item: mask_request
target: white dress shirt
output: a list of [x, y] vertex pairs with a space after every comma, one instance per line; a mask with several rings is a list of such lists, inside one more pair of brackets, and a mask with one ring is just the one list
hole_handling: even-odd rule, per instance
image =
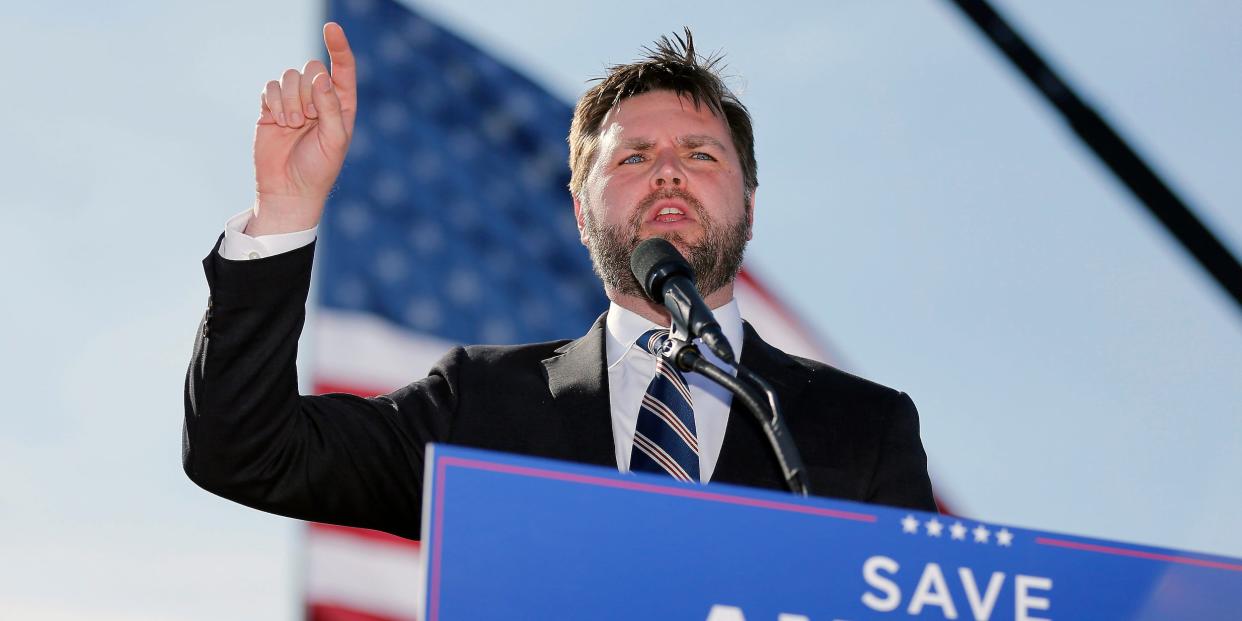
[[[606, 354], [611, 416], [616, 462], [620, 471], [628, 472], [641, 400], [655, 372], [655, 358], [635, 343], [642, 333], [660, 326], [612, 302], [606, 318]], [[699, 448], [700, 478], [703, 483], [709, 482], [718, 461], [727, 425], [732, 394], [698, 374], [687, 374], [686, 378], [693, 403], [696, 432]], [[271, 256], [303, 247], [316, 239], [317, 227], [298, 232], [252, 237], [243, 232], [253, 214], [249, 209], [232, 217], [225, 224], [225, 234], [217, 253], [227, 260], [246, 260]], [[736, 299], [712, 311], [739, 360], [742, 354], [742, 323]], [[699, 350], [710, 362], [727, 369], [720, 359], [703, 346]]]

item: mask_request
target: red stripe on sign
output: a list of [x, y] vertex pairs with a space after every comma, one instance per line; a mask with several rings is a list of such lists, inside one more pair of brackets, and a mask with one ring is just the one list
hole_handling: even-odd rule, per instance
[[415, 621], [416, 617], [399, 617], [374, 614], [343, 606], [323, 603], [312, 603], [307, 605], [306, 612], [306, 621]]
[[312, 531], [352, 537], [380, 543], [404, 546], [420, 549], [420, 541], [408, 539], [380, 531], [320, 523], [308, 523]]
[[1042, 537], [1037, 537], [1035, 541], [1038, 544], [1112, 555], [1162, 561], [1171, 563], [1242, 572], [1242, 564], [1238, 564], [1157, 553], [1131, 549]]

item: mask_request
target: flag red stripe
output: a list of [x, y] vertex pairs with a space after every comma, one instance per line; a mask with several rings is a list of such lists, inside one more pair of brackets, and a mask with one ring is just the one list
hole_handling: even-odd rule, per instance
[[307, 604], [305, 621], [413, 621], [416, 617], [400, 617], [380, 615], [364, 612], [358, 609], [318, 602]]
[[739, 272], [737, 280], [742, 281], [752, 290], [783, 320], [807, 341], [814, 344], [816, 348], [822, 350], [826, 353], [832, 353], [825, 345], [825, 341], [815, 334], [808, 328], [808, 324], [798, 317], [788, 308], [752, 274], [748, 266]]
[[379, 531], [320, 523], [309, 523], [310, 529], [314, 531], [348, 536], [380, 543], [412, 547], [416, 549], [420, 549], [420, 542]]
[[343, 393], [367, 397], [381, 395], [391, 392], [394, 388], [382, 388], [374, 386], [363, 386], [356, 384], [347, 384], [317, 379], [313, 383], [312, 390], [314, 394]]

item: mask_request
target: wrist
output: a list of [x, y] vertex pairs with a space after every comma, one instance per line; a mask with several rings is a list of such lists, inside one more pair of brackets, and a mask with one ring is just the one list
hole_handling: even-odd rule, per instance
[[253, 215], [243, 231], [247, 235], [256, 236], [290, 233], [308, 230], [318, 226], [326, 199], [320, 199], [258, 193], [253, 206]]

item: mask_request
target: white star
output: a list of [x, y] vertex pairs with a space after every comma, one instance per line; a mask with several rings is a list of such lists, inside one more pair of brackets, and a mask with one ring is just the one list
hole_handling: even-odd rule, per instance
[[911, 514], [905, 517], [901, 522], [904, 533], [917, 533], [920, 525], [919, 521]]
[[996, 533], [996, 537], [998, 545], [1006, 547], [1010, 547], [1013, 539], [1013, 533], [1004, 528]]
[[959, 521], [956, 521], [950, 528], [952, 540], [964, 540], [968, 529]]
[[926, 522], [925, 525], [928, 535], [934, 537], [940, 537], [943, 529], [943, 524], [939, 522], [936, 518], [933, 518]]
[[980, 523], [973, 531], [974, 535], [974, 541], [977, 543], [988, 543], [990, 534], [990, 531]]

